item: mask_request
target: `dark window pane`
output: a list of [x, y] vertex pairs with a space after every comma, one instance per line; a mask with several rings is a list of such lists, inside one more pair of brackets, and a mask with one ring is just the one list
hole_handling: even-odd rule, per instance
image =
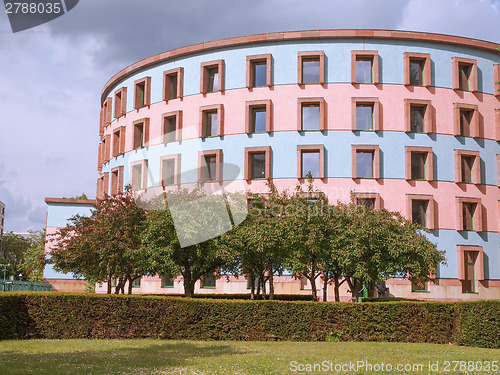
[[366, 59], [357, 59], [356, 62], [356, 83], [371, 83], [373, 82], [372, 77], [372, 68], [373, 62], [372, 64], [372, 59], [368, 59], [364, 58]]
[[463, 136], [470, 136], [470, 131], [472, 116], [472, 111], [469, 110], [465, 110], [461, 109], [460, 112], [460, 135]]
[[410, 105], [410, 122], [411, 132], [422, 133], [424, 132], [424, 122], [426, 106], [416, 106], [412, 105], [411, 107]]
[[176, 139], [176, 118], [177, 117], [174, 116], [170, 117], [166, 117], [164, 120], [164, 143], [174, 142]]
[[266, 62], [254, 62], [252, 65], [253, 73], [252, 71], [252, 76], [253, 80], [252, 85], [253, 87], [262, 86], [266, 86], [267, 82], [266, 83], [267, 67]]
[[462, 169], [462, 182], [467, 183], [472, 183], [472, 170], [475, 158], [470, 156], [463, 156], [461, 157]]
[[136, 107], [143, 107], [144, 105], [144, 97], [145, 87], [144, 83], [141, 83], [136, 85]]
[[207, 288], [215, 288], [216, 283], [215, 278], [215, 276], [204, 276], [202, 279], [202, 287]]
[[211, 155], [209, 156], [205, 156], [205, 164], [206, 162], [204, 177], [204, 181], [215, 181], [216, 179], [216, 157], [215, 155]]
[[479, 252], [473, 251], [464, 251], [464, 280], [462, 280], [462, 293], [475, 292], [475, 265], [478, 253]]
[[375, 198], [357, 198], [356, 203], [358, 205], [363, 205], [367, 208], [373, 209], [374, 207], [375, 209]]
[[412, 222], [420, 225], [424, 227], [426, 227], [426, 216], [428, 204], [428, 201], [424, 200], [412, 200]]
[[463, 203], [462, 209], [463, 213], [463, 230], [470, 231], [474, 230], [473, 229], [473, 217], [475, 208], [475, 204], [473, 203]]
[[217, 135], [217, 128], [218, 116], [217, 112], [207, 112], [206, 115], [206, 124], [205, 135], [206, 137], [215, 136]]
[[174, 185], [175, 179], [175, 160], [173, 159], [168, 159], [163, 161], [163, 165], [162, 172], [163, 172], [162, 181], [164, 186], [169, 186]]
[[250, 156], [250, 165], [251, 179], [256, 179], [265, 178], [265, 153], [251, 153]]
[[314, 104], [312, 105], [302, 105], [302, 130], [320, 130], [320, 110], [319, 105]]
[[459, 89], [461, 90], [468, 91], [469, 89], [469, 84], [470, 76], [472, 68], [470, 65], [460, 64], [459, 65]]
[[174, 282], [173, 279], [169, 273], [165, 273], [163, 277], [163, 287], [172, 287], [174, 286]]
[[423, 74], [424, 62], [421, 60], [410, 60], [410, 85], [417, 86], [422, 86], [423, 84]]
[[303, 178], [307, 178], [309, 172], [313, 178], [320, 178], [320, 153], [315, 151], [316, 152], [302, 152], [302, 171], [301, 173]]
[[255, 133], [266, 132], [266, 108], [264, 107], [260, 107], [258, 108], [252, 108], [252, 132]]
[[374, 178], [373, 169], [373, 156], [374, 158], [373, 152], [369, 151], [357, 151], [357, 178]]
[[356, 130], [373, 130], [373, 104], [357, 104], [356, 109]]
[[302, 64], [303, 64], [302, 69], [302, 83], [307, 84], [320, 83], [320, 63], [319, 59], [303, 59]]
[[174, 99], [178, 97], [177, 90], [177, 74], [172, 74], [174, 75], [170, 75], [168, 78], [170, 82], [170, 86], [169, 99]]
[[134, 127], [134, 149], [141, 148], [144, 146], [144, 128], [142, 123], [140, 124], [136, 124]]
[[425, 178], [425, 165], [427, 154], [427, 153], [416, 152], [412, 152], [411, 155], [411, 179], [414, 180], [424, 180]]
[[219, 90], [218, 83], [218, 68], [209, 68], [207, 71], [208, 77], [207, 82], [208, 86], [207, 88], [207, 92], [215, 92]]

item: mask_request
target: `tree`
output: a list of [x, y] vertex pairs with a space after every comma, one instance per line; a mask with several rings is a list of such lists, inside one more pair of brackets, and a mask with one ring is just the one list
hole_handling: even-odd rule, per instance
[[19, 266], [19, 270], [24, 273], [25, 277], [30, 281], [42, 283], [43, 281], [43, 273], [46, 262], [45, 257], [45, 244], [46, 232], [44, 228], [43, 230], [33, 231], [28, 231], [30, 236], [29, 238], [31, 243], [27, 250], [25, 251], [22, 262]]
[[66, 227], [60, 228], [53, 239], [51, 258], [50, 262], [54, 264], [55, 269], [66, 273], [71, 272], [78, 276], [83, 276], [90, 284], [100, 282], [107, 282], [108, 286], [107, 292], [111, 293], [112, 279], [118, 280], [114, 293], [125, 292], [124, 287], [128, 281], [128, 293], [131, 294], [133, 281], [147, 272], [144, 268], [144, 254], [140, 251], [142, 224], [145, 219], [145, 212], [136, 203], [132, 193], [125, 193], [98, 199], [90, 216], [86, 217], [78, 215], [73, 216]]
[[2, 263], [3, 262], [9, 263], [11, 266], [10, 271], [10, 275], [17, 277], [19, 270], [19, 265], [22, 261], [24, 254], [28, 249], [30, 247], [31, 243], [30, 239], [24, 236], [15, 233], [11, 231], [4, 234], [0, 243], [0, 259], [3, 259]]
[[[177, 275], [182, 274], [186, 297], [193, 297], [195, 282], [205, 276], [212, 276], [220, 273], [221, 269], [230, 265], [234, 255], [230, 249], [219, 242], [218, 236], [231, 229], [232, 225], [228, 214], [227, 207], [234, 207], [238, 197], [234, 195], [206, 195], [202, 188], [198, 187], [193, 190], [181, 189], [161, 195], [149, 204], [142, 240], [145, 254], [147, 254], [150, 273]], [[232, 210], [232, 219], [239, 214]]]

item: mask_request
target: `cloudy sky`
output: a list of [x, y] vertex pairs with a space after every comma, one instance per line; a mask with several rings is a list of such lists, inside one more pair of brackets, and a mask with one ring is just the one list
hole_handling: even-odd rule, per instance
[[433, 32], [477, 38], [500, 43], [500, 0], [309, 0], [132, 0], [82, 0], [72, 11], [57, 19], [32, 29], [13, 34], [6, 13], [0, 14], [0, 199], [6, 204], [5, 231], [23, 231], [45, 227], [45, 197], [71, 197], [85, 192], [89, 197], [95, 197], [100, 95], [103, 86], [112, 75], [133, 62], [169, 49], [215, 39], [266, 32], [313, 29], [370, 28]]

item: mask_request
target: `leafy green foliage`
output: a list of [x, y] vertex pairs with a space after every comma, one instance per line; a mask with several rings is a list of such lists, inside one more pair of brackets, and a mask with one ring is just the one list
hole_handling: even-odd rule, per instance
[[29, 231], [30, 239], [31, 243], [24, 253], [22, 262], [19, 266], [19, 270], [24, 273], [24, 274], [29, 281], [41, 283], [43, 282], [43, 271], [46, 263], [45, 256], [45, 245], [46, 231], [45, 229], [37, 231]]
[[[11, 264], [7, 269], [6, 277], [13, 276], [17, 278], [20, 271], [19, 265], [21, 264], [24, 255], [31, 245], [31, 239], [11, 231], [4, 233], [0, 243], [0, 264]], [[0, 276], [3, 277], [3, 272], [0, 272]]]
[[496, 348], [500, 348], [498, 316], [500, 311], [500, 301], [462, 302], [451, 303], [442, 302], [330, 303], [272, 301], [243, 301], [181, 298], [177, 297], [123, 296], [45, 292], [35, 293], [1, 293], [0, 298], [0, 339], [51, 338], [55, 339], [72, 338], [147, 338], [210, 340], [265, 340], [326, 341], [330, 332], [341, 341], [379, 341], [449, 343]]

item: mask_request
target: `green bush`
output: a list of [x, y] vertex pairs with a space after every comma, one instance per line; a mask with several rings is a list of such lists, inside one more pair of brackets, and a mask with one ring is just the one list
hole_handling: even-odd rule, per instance
[[52, 339], [75, 338], [147, 338], [218, 340], [273, 340], [322, 341], [335, 339], [341, 341], [382, 341], [447, 343], [454, 342], [464, 345], [500, 348], [500, 301], [465, 302], [453, 303], [398, 301], [382, 303], [325, 303], [301, 301], [258, 301], [149, 296], [128, 296], [42, 292], [26, 293], [20, 292], [0, 294], [0, 339], [48, 338]]
[[[237, 300], [235, 299], [250, 300], [252, 295], [248, 294], [197, 294], [192, 298], [200, 299], [198, 298], [220, 299], [224, 299]], [[312, 295], [310, 294], [299, 295], [293, 294], [274, 294], [274, 300], [281, 301], [312, 301]], [[167, 295], [163, 294], [161, 295], [159, 294], [154, 296], [165, 297], [186, 297], [183, 295], [177, 295], [173, 294]], [[253, 300], [263, 300], [263, 295], [255, 295]]]

